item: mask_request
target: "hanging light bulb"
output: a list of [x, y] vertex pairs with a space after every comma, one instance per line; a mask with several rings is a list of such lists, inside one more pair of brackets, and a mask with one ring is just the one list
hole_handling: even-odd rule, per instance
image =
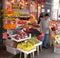
[[44, 5], [40, 6], [43, 7], [44, 7]]

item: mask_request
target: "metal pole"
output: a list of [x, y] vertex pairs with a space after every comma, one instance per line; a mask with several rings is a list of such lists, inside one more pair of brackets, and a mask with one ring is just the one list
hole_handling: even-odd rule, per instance
[[38, 21], [38, 2], [37, 5], [37, 9], [36, 18]]
[[[1, 12], [0, 15], [0, 47], [2, 50], [3, 42], [2, 36], [3, 30], [3, 23], [2, 16], [2, 12], [0, 11]], [[0, 0], [0, 10], [2, 10], [2, 0]]]

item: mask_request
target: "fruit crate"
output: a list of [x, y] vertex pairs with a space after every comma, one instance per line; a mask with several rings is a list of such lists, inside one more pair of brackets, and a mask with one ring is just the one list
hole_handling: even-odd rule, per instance
[[15, 48], [11, 48], [13, 47], [6, 46], [6, 51], [14, 55], [18, 54], [20, 52]]
[[16, 40], [18, 39], [16, 39], [12, 37], [16, 35], [10, 35], [11, 39], [12, 40], [16, 42], [21, 42], [31, 38], [31, 34], [29, 34], [29, 37], [22, 39]]

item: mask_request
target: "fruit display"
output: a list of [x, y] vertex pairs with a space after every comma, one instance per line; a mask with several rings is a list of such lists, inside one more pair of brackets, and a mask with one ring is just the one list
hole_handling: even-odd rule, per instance
[[7, 11], [7, 9], [2, 9], [1, 12], [6, 13]]
[[3, 16], [12, 17], [19, 17], [20, 15], [20, 13], [18, 12], [12, 12], [14, 13], [9, 13], [3, 14]]
[[37, 22], [37, 20], [33, 17], [32, 17], [28, 20], [32, 23]]
[[16, 24], [15, 23], [13, 24], [6, 23], [8, 24], [4, 24], [3, 28], [5, 29], [9, 29], [7, 30], [11, 29], [15, 29], [16, 28]]
[[11, 21], [15, 21], [15, 18], [5, 18], [4, 16], [3, 20], [4, 22], [10, 20]]
[[13, 4], [12, 5], [12, 9], [19, 9], [19, 7], [17, 3]]
[[23, 49], [23, 50], [28, 52], [29, 51], [33, 49], [36, 49], [36, 46], [32, 45], [30, 42], [26, 41], [25, 42], [19, 43], [17, 46], [17, 48]]
[[33, 27], [40, 28], [39, 24], [33, 24]]
[[3, 14], [4, 17], [12, 17], [14, 15], [12, 14]]
[[27, 24], [27, 21], [25, 20], [20, 20], [19, 19], [18, 24]]
[[9, 17], [19, 17], [20, 15], [20, 13], [12, 10], [2, 10], [3, 13], [4, 11], [3, 16], [6, 17], [4, 16]]
[[51, 26], [52, 31], [54, 31], [58, 30], [58, 26], [57, 25], [55, 26]]
[[25, 24], [27, 25], [23, 26], [27, 29], [29, 29], [33, 27], [32, 25]]
[[13, 15], [13, 17], [19, 17], [20, 15], [20, 13], [18, 12], [14, 12]]
[[6, 29], [15, 29], [16, 27], [16, 22], [14, 18], [7, 18], [9, 19], [4, 18], [3, 21], [4, 23], [3, 28]]
[[29, 42], [33, 45], [40, 43], [41, 42], [37, 39], [35, 38], [37, 37], [30, 37], [32, 38], [27, 41]]
[[56, 35], [55, 38], [55, 42], [59, 44], [60, 44], [60, 35]]
[[3, 13], [4, 18], [5, 16], [10, 17], [12, 17], [14, 12], [11, 10], [4, 10], [2, 11]]
[[52, 19], [50, 22], [50, 25], [54, 25], [55, 23]]
[[27, 33], [23, 31], [24, 32], [20, 31], [21, 32], [17, 32], [19, 33], [12, 37], [15, 39], [19, 40], [20, 39], [24, 39], [28, 37], [28, 34]]

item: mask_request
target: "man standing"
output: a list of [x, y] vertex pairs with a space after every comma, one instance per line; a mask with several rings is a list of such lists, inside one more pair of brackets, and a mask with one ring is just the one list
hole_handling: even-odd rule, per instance
[[40, 29], [41, 27], [41, 32], [45, 33], [44, 34], [44, 38], [43, 45], [44, 48], [47, 48], [48, 38], [49, 34], [49, 30], [50, 22], [49, 14], [45, 14], [44, 20], [41, 22], [41, 26]]

